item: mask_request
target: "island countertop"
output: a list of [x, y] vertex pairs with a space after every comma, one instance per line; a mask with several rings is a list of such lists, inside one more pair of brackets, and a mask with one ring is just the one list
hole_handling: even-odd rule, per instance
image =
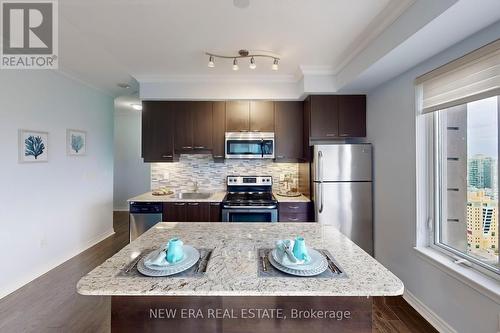
[[[402, 295], [404, 288], [403, 283], [394, 275], [332, 226], [306, 223], [176, 223], [169, 222], [156, 225], [84, 277], [78, 282], [77, 290], [82, 295], [131, 296], [272, 296], [389, 296]], [[329, 250], [346, 274], [346, 277], [336, 278], [258, 277], [258, 248], [272, 248], [276, 240], [281, 239], [292, 238], [298, 235], [304, 236], [309, 247]], [[187, 244], [200, 248], [214, 248], [204, 277], [164, 277], [156, 278], [141, 276], [119, 276], [120, 272], [132, 262], [142, 250], [163, 246], [171, 237], [179, 237]]]

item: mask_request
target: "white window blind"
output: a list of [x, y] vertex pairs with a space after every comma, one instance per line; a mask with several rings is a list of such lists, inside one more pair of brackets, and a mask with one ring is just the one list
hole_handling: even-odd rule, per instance
[[415, 83], [421, 87], [420, 93], [422, 98], [421, 112], [426, 113], [448, 108], [454, 106], [489, 97], [500, 95], [500, 39], [457, 59], [417, 78]]

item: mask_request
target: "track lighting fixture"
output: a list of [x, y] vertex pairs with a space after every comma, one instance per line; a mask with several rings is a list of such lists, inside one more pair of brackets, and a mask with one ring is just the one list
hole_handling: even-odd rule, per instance
[[272, 70], [276, 71], [280, 68], [278, 64], [280, 59], [277, 54], [270, 52], [266, 52], [262, 51], [258, 53], [251, 53], [247, 50], [242, 49], [238, 51], [238, 55], [234, 56], [235, 55], [220, 55], [212, 53], [206, 52], [209, 57], [208, 66], [210, 68], [215, 68], [215, 58], [229, 59], [233, 59], [233, 64], [232, 68], [235, 72], [239, 70], [238, 59], [243, 59], [250, 58], [249, 64], [249, 68], [253, 70], [257, 68], [255, 58], [259, 57], [273, 59], [273, 63], [271, 67]]

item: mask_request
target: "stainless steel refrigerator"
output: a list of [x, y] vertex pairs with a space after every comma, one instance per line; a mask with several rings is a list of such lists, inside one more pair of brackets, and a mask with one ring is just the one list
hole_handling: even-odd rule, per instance
[[373, 255], [372, 180], [372, 146], [368, 144], [335, 144], [331, 145], [314, 145], [314, 154], [312, 170], [313, 188], [313, 198], [315, 205], [315, 217], [317, 222], [336, 226], [340, 231], [369, 254]]

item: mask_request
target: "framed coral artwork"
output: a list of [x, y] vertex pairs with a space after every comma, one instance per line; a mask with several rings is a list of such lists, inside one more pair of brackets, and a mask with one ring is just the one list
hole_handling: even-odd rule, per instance
[[86, 131], [70, 129], [67, 129], [67, 154], [71, 156], [79, 156], [86, 155], [87, 147], [87, 135]]
[[48, 162], [48, 153], [49, 145], [48, 138], [49, 132], [44, 132], [36, 131], [20, 129], [19, 132], [19, 149], [18, 147], [19, 155], [19, 163], [27, 163], [44, 162]]

